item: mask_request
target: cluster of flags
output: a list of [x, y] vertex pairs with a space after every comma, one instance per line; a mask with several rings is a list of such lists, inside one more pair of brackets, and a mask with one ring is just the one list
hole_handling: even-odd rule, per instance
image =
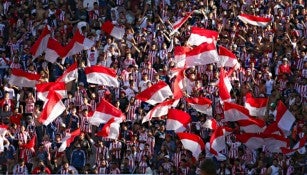
[[[205, 145], [202, 139], [198, 135], [186, 132], [191, 122], [191, 116], [187, 113], [179, 109], [175, 109], [178, 104], [180, 99], [184, 98], [187, 103], [197, 111], [208, 115], [212, 115], [212, 103], [210, 99], [203, 97], [184, 97], [186, 85], [185, 70], [190, 67], [215, 63], [220, 67], [220, 77], [217, 83], [219, 90], [219, 94], [223, 103], [224, 109], [224, 121], [237, 122], [243, 133], [237, 135], [237, 139], [251, 149], [256, 149], [265, 145], [270, 152], [277, 152], [290, 153], [303, 147], [306, 141], [300, 141], [291, 149], [289, 145], [289, 141], [284, 134], [291, 130], [295, 118], [281, 101], [277, 104], [277, 111], [276, 122], [270, 126], [266, 126], [263, 117], [266, 111], [266, 107], [268, 102], [268, 98], [254, 98], [251, 94], [246, 95], [246, 101], [244, 107], [230, 102], [231, 97], [230, 92], [232, 87], [228, 78], [228, 76], [223, 67], [230, 67], [234, 69], [238, 68], [239, 64], [235, 55], [229, 50], [222, 46], [217, 47], [216, 43], [218, 36], [218, 32], [197, 27], [191, 27], [191, 35], [187, 42], [189, 46], [178, 46], [174, 49], [176, 68], [170, 71], [176, 76], [174, 85], [172, 88], [163, 81], [157, 83], [137, 94], [136, 98], [154, 106], [143, 119], [142, 122], [147, 122], [156, 117], [167, 116], [166, 123], [166, 129], [174, 131], [182, 143], [185, 149], [190, 150], [196, 159], [205, 148]], [[45, 125], [49, 124], [62, 114], [65, 109], [62, 99], [67, 96], [66, 83], [76, 79], [78, 75], [78, 65], [75, 63], [67, 68], [63, 75], [54, 82], [38, 84], [40, 78], [38, 75], [25, 72], [21, 70], [13, 69], [11, 76], [10, 83], [22, 87], [35, 87], [37, 91], [37, 97], [45, 101], [43, 110], [39, 121]], [[70, 42], [64, 47], [53, 38], [52, 39], [50, 29], [47, 25], [41, 35], [31, 49], [31, 52], [34, 58], [45, 52], [45, 57], [47, 61], [54, 62], [58, 58], [64, 58], [77, 53], [92, 46], [94, 42], [83, 36], [79, 30], [77, 30]], [[117, 139], [119, 135], [120, 123], [125, 121], [125, 116], [120, 109], [117, 108], [103, 98], [94, 112], [90, 116], [90, 124], [98, 126], [103, 125], [102, 129], [95, 135], [108, 138]], [[119, 86], [115, 70], [101, 66], [85, 67], [85, 72], [88, 82], [95, 84], [115, 87]], [[213, 118], [206, 120], [203, 127], [214, 130], [210, 140], [210, 152], [218, 156], [220, 151], [226, 148], [225, 137], [234, 131], [226, 126], [219, 126], [218, 122]], [[122, 28], [118, 27], [107, 21], [100, 27], [104, 32], [118, 39], [122, 39], [126, 30]], [[260, 26], [265, 26], [271, 20], [265, 18], [243, 14], [237, 17], [245, 23]], [[63, 139], [59, 151], [64, 151], [81, 131], [79, 129], [67, 134]], [[194, 12], [190, 12], [173, 24], [172, 36], [191, 16]]]

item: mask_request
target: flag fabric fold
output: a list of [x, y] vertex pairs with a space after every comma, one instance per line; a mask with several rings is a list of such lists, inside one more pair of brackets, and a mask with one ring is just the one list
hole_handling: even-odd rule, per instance
[[152, 105], [163, 102], [163, 101], [171, 96], [173, 96], [173, 94], [169, 86], [163, 81], [159, 81], [159, 82], [146, 89], [140, 93], [136, 95], [136, 99], [138, 99], [142, 101], [146, 102]]
[[214, 43], [204, 43], [196, 47], [189, 52], [186, 53], [186, 60], [185, 65], [188, 67], [203, 65], [214, 63], [219, 61], [219, 57], [217, 52], [216, 47]]
[[12, 73], [10, 78], [9, 81], [10, 84], [21, 87], [35, 87], [35, 86], [38, 82], [40, 78], [40, 75], [27, 72], [24, 71], [20, 69], [12, 69]]
[[254, 98], [251, 94], [247, 94], [246, 97], [245, 104], [245, 108], [249, 110], [249, 114], [253, 116], [261, 117], [265, 115], [266, 110], [268, 101], [268, 98]]
[[103, 23], [101, 27], [102, 30], [106, 33], [117, 39], [123, 39], [123, 37], [125, 33], [125, 29], [120, 27], [115, 26], [111, 21], [107, 21]]
[[33, 57], [33, 59], [37, 58], [40, 55], [46, 50], [48, 42], [49, 39], [51, 34], [50, 27], [47, 25], [46, 25], [38, 39], [37, 39], [30, 49], [30, 52]]
[[104, 124], [104, 125], [100, 131], [98, 131], [96, 135], [99, 136], [106, 138], [115, 139], [117, 139], [119, 135], [120, 123], [119, 123], [113, 118], [111, 118], [108, 122]]
[[183, 91], [185, 87], [184, 86], [185, 75], [184, 74], [185, 70], [184, 68], [180, 70], [177, 75], [174, 82], [173, 89], [173, 94], [175, 99], [179, 99], [179, 98], [183, 97], [184, 94]]
[[181, 68], [183, 68], [185, 65], [186, 57], [186, 53], [191, 51], [191, 48], [184, 46], [176, 46], [174, 49], [174, 61], [176, 65], [176, 67]]
[[48, 82], [46, 83], [36, 84], [36, 86], [37, 98], [38, 98], [43, 101], [47, 100], [48, 93], [51, 91], [54, 91], [58, 93], [61, 97], [62, 98], [66, 98], [67, 96], [66, 84], [63, 82]]
[[216, 130], [218, 126], [218, 125], [217, 121], [213, 118], [209, 119], [208, 118], [202, 126], [209, 129], [214, 130]]
[[119, 81], [117, 80], [117, 76], [115, 70], [107, 67], [101, 66], [92, 66], [90, 67], [86, 67], [85, 69], [85, 73], [87, 78], [87, 82], [90, 83], [101, 85], [109, 86], [112, 87], [119, 87]]
[[66, 69], [62, 76], [61, 76], [55, 81], [58, 82], [63, 82], [67, 83], [74, 80], [78, 78], [78, 66], [77, 62], [75, 62]]
[[186, 102], [193, 108], [199, 112], [209, 115], [212, 115], [212, 101], [210, 99], [203, 97], [195, 97], [191, 98], [186, 98]]
[[278, 123], [278, 127], [283, 130], [288, 131], [290, 131], [296, 119], [295, 118], [293, 115], [287, 108], [283, 103], [282, 101], [279, 101], [276, 108], [277, 108], [276, 121]]
[[65, 54], [65, 49], [58, 41], [53, 38], [49, 38], [48, 42], [47, 47], [45, 50], [45, 60], [46, 60], [52, 63], [55, 63], [58, 58], [62, 58], [66, 53]]
[[172, 29], [173, 29], [170, 34], [171, 35], [172, 35], [179, 30], [180, 27], [189, 19], [193, 12], [188, 12], [185, 16], [181, 18], [174, 23], [172, 25]]
[[80, 135], [81, 133], [80, 127], [79, 129], [76, 129], [76, 130], [69, 133], [67, 132], [65, 137], [63, 138], [61, 142], [62, 142], [62, 143], [58, 149], [58, 152], [62, 152], [66, 150], [66, 148], [70, 146], [70, 144], [74, 141], [75, 137]]
[[231, 52], [231, 51], [226, 48], [222, 46], [219, 46], [218, 50], [219, 58], [218, 67], [233, 67], [239, 64], [238, 59], [237, 61], [236, 55]]
[[255, 26], [264, 27], [268, 25], [272, 20], [271, 18], [268, 18], [257, 16], [246, 14], [241, 14], [237, 16], [239, 17], [238, 18], [245, 23], [250, 24]]
[[190, 28], [191, 34], [187, 42], [188, 45], [193, 45], [198, 46], [203, 43], [211, 43], [216, 41], [218, 37], [219, 33], [217, 31], [209, 30], [193, 26], [191, 29]]
[[221, 67], [220, 72], [218, 86], [219, 94], [220, 98], [224, 101], [227, 101], [231, 99], [230, 90], [231, 92], [232, 86], [228, 77], [226, 74], [224, 69], [222, 68]]
[[189, 114], [181, 110], [173, 109], [169, 109], [168, 114], [168, 116], [166, 122], [166, 130], [172, 130], [176, 133], [179, 132], [183, 132], [188, 128], [191, 121], [191, 118]]
[[191, 151], [193, 155], [194, 158], [198, 159], [200, 153], [205, 149], [205, 145], [203, 141], [198, 135], [189, 133], [185, 133], [179, 132], [181, 133], [177, 133], [177, 135], [179, 138], [184, 148]]

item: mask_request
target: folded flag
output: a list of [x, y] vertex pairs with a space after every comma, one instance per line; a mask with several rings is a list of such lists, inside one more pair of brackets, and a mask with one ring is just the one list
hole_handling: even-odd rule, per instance
[[219, 34], [217, 31], [209, 30], [193, 26], [192, 28], [191, 26], [191, 34], [187, 42], [188, 45], [193, 45], [197, 46], [203, 43], [209, 43], [216, 42], [217, 39]]
[[61, 76], [55, 81], [58, 82], [63, 82], [67, 83], [74, 80], [78, 78], [78, 66], [77, 62], [75, 62], [66, 69], [62, 76]]
[[218, 50], [219, 58], [218, 67], [233, 67], [237, 65], [239, 65], [239, 63], [237, 59], [235, 54], [234, 54], [229, 50], [226, 48], [222, 46], [219, 46]]
[[35, 87], [35, 86], [38, 82], [40, 78], [40, 76], [39, 74], [35, 74], [23, 71], [24, 70], [18, 69], [12, 69], [11, 78], [10, 76], [9, 82], [10, 84], [21, 87]]
[[103, 23], [101, 27], [102, 30], [106, 33], [117, 39], [123, 39], [123, 37], [125, 33], [125, 29], [123, 28], [118, 27], [114, 25], [111, 21], [107, 21]]
[[85, 73], [87, 78], [87, 82], [90, 83], [112, 87], [119, 87], [119, 81], [117, 80], [117, 76], [115, 71], [114, 69], [102, 66], [92, 66], [90, 67], [86, 67], [85, 69]]
[[176, 67], [181, 68], [183, 68], [185, 65], [186, 57], [186, 53], [192, 50], [191, 49], [191, 48], [184, 46], [176, 46], [174, 49], [174, 61], [176, 65]]
[[40, 55], [46, 50], [48, 41], [50, 37], [51, 33], [50, 28], [48, 25], [46, 25], [38, 39], [37, 39], [30, 49], [30, 52], [33, 57], [33, 59], [37, 58]]
[[69, 133], [67, 132], [65, 137], [63, 138], [61, 142], [62, 142], [62, 143], [58, 149], [58, 152], [62, 152], [66, 150], [66, 148], [70, 146], [70, 144], [74, 141], [75, 137], [80, 135], [81, 133], [81, 131], [79, 127], [77, 130], [76, 128], [76, 130]]
[[189, 133], [185, 133], [179, 132], [181, 133], [177, 133], [177, 135], [179, 138], [184, 148], [191, 151], [193, 155], [194, 158], [198, 159], [200, 153], [205, 149], [205, 145], [203, 141], [198, 135]]
[[175, 109], [169, 109], [168, 114], [168, 116], [166, 122], [166, 130], [172, 130], [176, 133], [179, 132], [183, 132], [187, 129], [189, 124], [190, 124], [191, 120], [191, 118], [189, 114], [181, 110]]
[[46, 60], [52, 63], [55, 63], [58, 58], [62, 58], [66, 53], [65, 54], [65, 49], [58, 41], [53, 38], [49, 38], [48, 42], [47, 47], [45, 50], [45, 60]]
[[231, 99], [230, 90], [231, 92], [232, 86], [228, 77], [226, 74], [224, 69], [222, 68], [221, 67], [220, 72], [218, 86], [219, 94], [220, 98], [224, 101], [227, 101]]
[[249, 110], [249, 114], [253, 116], [261, 117], [264, 116], [267, 108], [268, 98], [254, 98], [251, 94], [247, 94], [246, 97], [245, 104], [245, 108]]
[[136, 95], [136, 99], [138, 99], [142, 101], [146, 102], [152, 105], [163, 102], [166, 99], [172, 96], [173, 96], [173, 94], [169, 86], [163, 81], [159, 81], [159, 82], [146, 89], [140, 93]]
[[268, 18], [257, 16], [246, 14], [240, 14], [242, 15], [238, 15], [238, 18], [245, 23], [251, 24], [251, 25], [263, 27], [267, 26], [272, 20], [271, 18]]
[[193, 108], [199, 112], [209, 115], [212, 115], [212, 101], [210, 99], [203, 97], [189, 97], [191, 98], [186, 98], [186, 102]]
[[46, 83], [36, 84], [36, 88], [37, 96], [40, 100], [44, 101], [47, 100], [48, 93], [52, 91], [54, 91], [58, 93], [61, 97], [61, 98], [65, 98], [67, 97], [67, 93], [66, 84], [63, 82], [48, 82]]
[[101, 137], [113, 139], [117, 139], [119, 135], [120, 123], [119, 124], [117, 120], [116, 122], [114, 118], [112, 118], [106, 123], [105, 123], [101, 130], [96, 133], [97, 136], [101, 136]]
[[188, 67], [203, 65], [214, 63], [219, 61], [219, 57], [217, 52], [215, 44], [213, 42], [211, 43], [204, 43], [196, 47], [189, 52], [186, 53], [186, 60], [185, 65]]

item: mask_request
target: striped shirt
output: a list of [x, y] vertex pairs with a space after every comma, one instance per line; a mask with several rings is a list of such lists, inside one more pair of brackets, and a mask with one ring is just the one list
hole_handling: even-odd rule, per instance
[[115, 141], [111, 143], [110, 146], [110, 150], [112, 155], [115, 155], [116, 159], [120, 159], [121, 158], [120, 156], [121, 152], [122, 144], [123, 143]]

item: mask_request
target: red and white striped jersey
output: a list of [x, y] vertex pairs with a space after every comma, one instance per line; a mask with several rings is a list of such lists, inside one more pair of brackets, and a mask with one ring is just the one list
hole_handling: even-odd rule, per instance
[[147, 162], [143, 161], [141, 161], [138, 166], [138, 173], [143, 174], [145, 174], [146, 170], [146, 169], [148, 166]]
[[227, 142], [227, 146], [228, 144], [230, 148], [229, 147], [228, 157], [231, 158], [235, 159], [238, 158], [238, 149], [241, 144], [240, 142]]
[[113, 141], [110, 145], [109, 150], [110, 148], [110, 154], [115, 155], [116, 158], [118, 159], [122, 158], [120, 156], [121, 153], [122, 143], [117, 141]]
[[90, 119], [90, 117], [86, 116], [81, 116], [81, 130], [84, 132], [88, 133], [92, 133], [92, 126], [89, 121]]
[[20, 166], [22, 165], [18, 164], [14, 166], [13, 170], [13, 174], [27, 175], [28, 174], [28, 170], [26, 166], [27, 165]]
[[109, 158], [109, 149], [107, 147], [103, 146], [97, 146], [99, 145], [95, 146], [96, 150], [95, 159], [98, 165], [101, 163], [99, 163], [102, 157], [104, 160], [108, 160]]

